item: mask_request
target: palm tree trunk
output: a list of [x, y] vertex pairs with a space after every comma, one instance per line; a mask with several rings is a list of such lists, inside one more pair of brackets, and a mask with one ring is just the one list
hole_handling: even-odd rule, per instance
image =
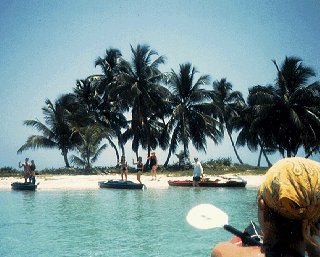
[[260, 167], [261, 161], [262, 152], [262, 148], [260, 148], [260, 150], [258, 160], [257, 167]]
[[86, 163], [87, 161], [86, 166], [86, 172], [89, 172], [91, 168], [90, 159], [90, 157], [89, 148], [87, 152], [87, 156]]
[[116, 133], [118, 140], [118, 144], [121, 149], [122, 155], [123, 156], [125, 156], [125, 151], [123, 142], [122, 138], [121, 131], [116, 131]]
[[186, 142], [184, 142], [184, 166], [186, 163], [185, 162], [187, 158], [188, 154], [189, 150], [188, 152], [188, 146]]
[[262, 152], [268, 165], [269, 168], [270, 166], [271, 168], [272, 164], [268, 158], [266, 153], [263, 149], [262, 147]]
[[150, 127], [147, 119], [144, 119], [144, 123], [146, 128], [147, 134], [147, 142], [148, 152], [148, 156], [150, 156], [151, 149], [150, 144]]
[[164, 164], [164, 167], [167, 167], [168, 163], [170, 159], [171, 155], [172, 151], [171, 153], [171, 148], [169, 148], [169, 150], [167, 158]]
[[116, 155], [117, 160], [117, 164], [118, 164], [120, 159], [119, 158], [119, 153], [116, 146], [113, 142], [108, 136], [107, 139], [109, 143], [112, 147], [113, 148], [114, 148]]
[[64, 163], [65, 161], [66, 168], [70, 168], [70, 166], [67, 155], [68, 151], [69, 150], [63, 149], [62, 150], [62, 154], [64, 158]]
[[182, 127], [183, 125], [182, 132], [183, 143], [184, 153], [184, 163], [188, 154], [188, 145], [186, 137], [185, 128], [186, 130], [185, 126], [186, 128], [185, 121], [185, 115], [183, 111], [182, 122]]
[[240, 164], [243, 164], [243, 162], [238, 154], [233, 140], [230, 132], [228, 129], [226, 129], [232, 144], [232, 146], [236, 155], [237, 158]]
[[122, 156], [125, 156], [125, 151], [124, 146], [121, 142], [120, 146], [122, 154]]
[[258, 138], [258, 143], [260, 147], [262, 154], [263, 154], [268, 165], [269, 168], [270, 166], [271, 168], [272, 164], [268, 158], [266, 153], [260, 140], [260, 138]]

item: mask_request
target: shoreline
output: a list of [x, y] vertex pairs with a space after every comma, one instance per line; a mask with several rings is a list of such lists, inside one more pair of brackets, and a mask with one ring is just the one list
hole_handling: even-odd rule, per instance
[[[107, 174], [105, 175], [40, 175], [36, 177], [36, 183], [39, 183], [37, 191], [74, 190], [92, 190], [99, 189], [98, 182], [101, 181], [113, 180], [117, 180], [121, 179], [120, 174]], [[169, 176], [158, 174], [157, 180], [151, 180], [151, 176], [141, 176], [141, 180], [144, 185], [148, 188], [159, 189], [165, 189], [169, 187], [168, 182], [170, 180], [182, 180], [187, 179], [191, 180], [193, 178], [191, 176], [185, 177], [179, 177]], [[7, 190], [11, 190], [11, 182], [24, 182], [24, 179], [21, 177], [0, 177], [0, 191]], [[258, 187], [261, 183], [265, 175], [245, 175], [240, 177], [247, 181], [246, 187]], [[128, 180], [130, 180], [137, 183], [136, 175], [128, 174]], [[215, 176], [206, 176], [206, 178], [212, 178]]]

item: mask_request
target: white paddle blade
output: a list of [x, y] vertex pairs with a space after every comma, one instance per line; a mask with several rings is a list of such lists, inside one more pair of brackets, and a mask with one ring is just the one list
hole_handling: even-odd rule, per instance
[[196, 228], [201, 229], [209, 229], [219, 227], [223, 227], [223, 225], [228, 224], [228, 215], [224, 212], [216, 207], [210, 204], [201, 204], [192, 208], [188, 213], [186, 219], [189, 224]]

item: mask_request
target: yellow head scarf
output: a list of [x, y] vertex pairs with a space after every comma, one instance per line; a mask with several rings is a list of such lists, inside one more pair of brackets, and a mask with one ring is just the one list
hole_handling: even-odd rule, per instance
[[264, 182], [260, 186], [258, 194], [263, 198], [265, 202], [272, 210], [289, 219], [303, 220], [303, 230], [302, 232], [305, 239], [310, 240], [310, 235], [317, 232], [316, 224], [320, 219], [320, 163], [307, 159], [299, 157], [293, 157], [280, 160], [271, 167], [266, 174]]

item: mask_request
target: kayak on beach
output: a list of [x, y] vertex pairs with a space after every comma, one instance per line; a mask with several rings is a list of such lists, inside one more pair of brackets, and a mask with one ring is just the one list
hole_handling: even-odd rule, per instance
[[98, 182], [100, 188], [105, 188], [122, 189], [143, 189], [144, 185], [144, 184], [132, 182], [132, 181], [113, 180], [112, 180], [107, 180], [109, 181], [104, 181]]
[[14, 182], [12, 183], [11, 184], [12, 189], [17, 190], [28, 190], [33, 191], [37, 189], [37, 185], [40, 183], [36, 184], [29, 182], [24, 183], [18, 182]]
[[[202, 187], [245, 187], [247, 183], [248, 182], [238, 176], [234, 177], [218, 176], [220, 177], [217, 177], [213, 180], [209, 178], [204, 178], [199, 181], [199, 186]], [[193, 181], [191, 180], [169, 180], [168, 182], [169, 186], [193, 187]]]

